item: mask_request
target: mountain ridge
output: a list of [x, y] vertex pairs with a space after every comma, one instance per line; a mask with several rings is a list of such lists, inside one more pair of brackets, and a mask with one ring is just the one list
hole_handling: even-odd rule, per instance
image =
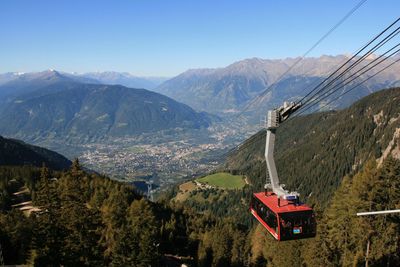
[[100, 83], [104, 84], [115, 85], [120, 85], [133, 88], [142, 88], [150, 90], [154, 89], [156, 87], [163, 82], [168, 79], [164, 77], [148, 76], [136, 76], [126, 72], [106, 71], [101, 72], [90, 72], [79, 74], [75, 76], [88, 78], [96, 80]]
[[56, 170], [61, 170], [69, 168], [71, 165], [71, 161], [70, 161], [60, 154], [56, 152], [37, 146], [31, 145], [19, 140], [14, 139], [10, 139], [0, 136], [0, 165], [18, 166], [25, 165], [29, 165], [37, 167], [41, 167], [43, 163], [50, 168]]
[[64, 137], [69, 136], [79, 136], [91, 139], [100, 139], [106, 136], [121, 136], [175, 128], [195, 128], [208, 127], [211, 123], [212, 117], [204, 113], [198, 113], [189, 107], [163, 95], [143, 89], [128, 88], [120, 85], [106, 85], [90, 83], [82, 83], [54, 71], [41, 73], [38, 77], [29, 80], [29, 76], [25, 76], [17, 81], [0, 86], [0, 92], [6, 93], [7, 89], [12, 93], [0, 95], [0, 100], [4, 103], [0, 117], [0, 134], [15, 137], [28, 141], [33, 141], [38, 138], [44, 138], [52, 136]]
[[[279, 104], [289, 98], [294, 100], [298, 99], [348, 59], [349, 55], [340, 55], [334, 56], [324, 55], [317, 58], [305, 58], [298, 64], [277, 83], [273, 83], [301, 58], [272, 59], [250, 58], [235, 62], [225, 67], [212, 69], [197, 69], [189, 70], [165, 82], [154, 90], [187, 104], [197, 110], [203, 110], [220, 115], [242, 112], [246, 107], [246, 112], [258, 119], [261, 111]], [[353, 92], [348, 96], [346, 101], [339, 100], [336, 105], [330, 108], [342, 108], [370, 93], [385, 87], [394, 86], [400, 81], [400, 66], [393, 67], [380, 74], [361, 86], [357, 93]], [[268, 88], [272, 90], [261, 98], [260, 95]], [[280, 92], [290, 90], [290, 95]], [[363, 64], [369, 64], [370, 59]], [[254, 102], [249, 108], [248, 105]], [[372, 70], [371, 74], [376, 73]]]
[[23, 80], [33, 80], [45, 76], [58, 75], [63, 78], [67, 78], [77, 82], [86, 83], [102, 84], [115, 85], [120, 85], [133, 88], [142, 88], [150, 90], [154, 89], [156, 87], [163, 82], [168, 79], [167, 77], [149, 76], [139, 76], [133, 75], [128, 72], [105, 71], [93, 72], [87, 72], [83, 73], [71, 72], [60, 71], [52, 69], [36, 72], [9, 72], [0, 74], [0, 86], [10, 82], [17, 82]]

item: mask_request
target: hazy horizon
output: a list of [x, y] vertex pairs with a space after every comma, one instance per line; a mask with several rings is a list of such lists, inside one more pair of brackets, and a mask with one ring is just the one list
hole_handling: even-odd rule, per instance
[[[25, 72], [21, 71], [10, 71], [0, 72], [0, 74], [12, 73], [17, 74], [36, 73], [48, 71], [56, 71], [60, 73], [65, 73], [73, 75], [82, 75], [92, 73], [112, 73], [127, 74], [135, 77], [144, 78], [158, 78], [165, 79], [174, 77], [182, 73], [190, 70], [203, 69], [215, 69], [228, 67], [228, 66], [245, 60], [257, 58], [263, 60], [280, 60], [295, 59], [301, 57], [301, 55], [293, 57], [277, 58], [267, 58], [253, 57], [240, 59], [223, 66], [214, 67], [204, 66], [197, 68], [188, 68], [181, 72], [171, 76], [146, 75], [139, 75], [128, 70], [116, 71], [118, 70], [91, 70], [83, 72], [71, 71], [66, 71], [62, 69], [58, 69], [50, 68], [35, 70]], [[349, 57], [352, 53], [342, 53], [334, 55], [324, 54], [314, 56], [304, 57], [307, 58], [318, 58], [326, 56], [328, 57], [332, 57], [345, 56]], [[371, 55], [376, 55], [375, 53]]]

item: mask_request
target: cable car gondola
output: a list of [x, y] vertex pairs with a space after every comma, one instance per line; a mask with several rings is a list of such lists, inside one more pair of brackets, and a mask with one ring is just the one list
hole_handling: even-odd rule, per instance
[[312, 208], [302, 203], [298, 202], [281, 199], [278, 198], [277, 195], [271, 192], [261, 192], [257, 193], [254, 193], [251, 201], [250, 210], [253, 215], [261, 224], [275, 239], [280, 241], [315, 237], [316, 233], [316, 222]]
[[275, 132], [280, 123], [288, 119], [291, 114], [300, 108], [301, 104], [291, 103], [290, 104], [285, 102], [283, 106], [277, 109], [268, 112], [267, 121], [267, 130], [265, 154], [268, 169], [267, 178], [269, 175], [270, 183], [265, 184], [265, 191], [253, 194], [250, 206], [250, 210], [252, 214], [271, 235], [277, 240], [290, 240], [314, 237], [316, 236], [316, 220], [312, 208], [300, 202], [298, 192], [289, 192], [280, 185], [274, 160], [273, 155], [275, 139]]

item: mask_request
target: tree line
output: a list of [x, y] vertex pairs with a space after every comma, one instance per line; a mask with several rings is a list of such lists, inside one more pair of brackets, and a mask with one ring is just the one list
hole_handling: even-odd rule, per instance
[[[82, 170], [78, 161], [74, 162], [70, 170], [62, 172], [54, 172], [45, 167], [30, 170], [14, 168], [2, 173], [2, 190], [13, 190], [7, 187], [15, 177], [29, 186], [34, 204], [41, 210], [28, 216], [8, 205], [2, 205], [0, 216], [0, 239], [6, 264], [29, 264], [39, 266], [168, 266], [168, 255], [183, 257], [189, 266], [362, 266], [367, 260], [370, 266], [395, 266], [400, 263], [399, 248], [400, 219], [398, 215], [384, 215], [376, 217], [358, 217], [354, 214], [359, 211], [394, 209], [400, 208], [400, 161], [389, 157], [379, 168], [374, 160], [368, 162], [362, 170], [353, 176], [345, 177], [325, 210], [318, 211], [318, 234], [315, 239], [281, 242], [274, 241], [262, 227], [250, 217], [246, 201], [252, 190], [249, 185], [242, 190], [224, 192], [217, 191], [204, 196], [213, 197], [220, 192], [221, 196], [215, 203], [175, 202], [167, 194], [156, 202], [150, 202], [136, 192], [132, 186], [95, 174], [90, 174]], [[31, 175], [30, 179], [23, 180], [20, 174]]]

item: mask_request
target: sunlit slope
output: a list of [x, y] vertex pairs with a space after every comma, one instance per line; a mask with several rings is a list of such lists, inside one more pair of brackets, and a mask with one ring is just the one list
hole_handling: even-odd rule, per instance
[[220, 172], [218, 173], [212, 174], [204, 177], [197, 180], [198, 182], [202, 183], [215, 187], [229, 189], [238, 189], [242, 188], [245, 184], [244, 180], [242, 175], [233, 175], [228, 173]]

